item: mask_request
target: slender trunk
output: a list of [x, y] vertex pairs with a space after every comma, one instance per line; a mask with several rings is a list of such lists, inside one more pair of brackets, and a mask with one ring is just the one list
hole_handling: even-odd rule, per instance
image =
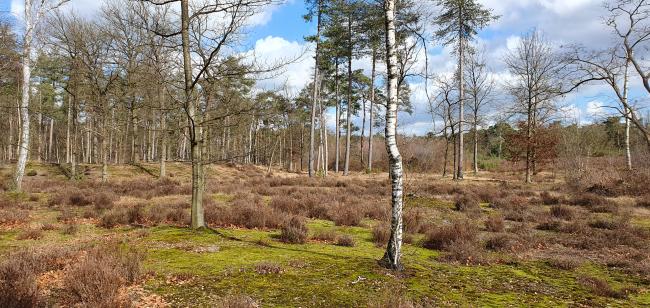
[[373, 138], [374, 112], [375, 90], [376, 66], [376, 50], [373, 46], [372, 55], [371, 83], [370, 101], [369, 120], [368, 152], [368, 164], [367, 166], [368, 172], [372, 172], [373, 148]]
[[624, 103], [623, 103], [625, 115], [624, 114], [625, 120], [625, 144], [626, 162], [626, 166], [628, 170], [633, 170], [632, 161], [630, 143], [630, 128], [631, 124], [629, 119], [630, 117], [630, 111], [628, 107], [627, 109], [628, 103], [629, 79], [629, 66], [630, 62], [629, 57], [626, 62], [624, 78], [623, 93], [623, 97]]
[[339, 74], [339, 61], [336, 57], [335, 72], [335, 97], [336, 101], [335, 122], [335, 172], [337, 173], [339, 172], [340, 150], [340, 109]]
[[[478, 166], [478, 116], [477, 112], [478, 108], [475, 108], [473, 122], [473, 128], [474, 132], [473, 137], [473, 164], [474, 174], [478, 174], [479, 171]], [[478, 106], [475, 102], [475, 107]]]
[[349, 175], [350, 156], [351, 142], [351, 117], [353, 105], [352, 98], [352, 48], [353, 50], [352, 41], [352, 17], [350, 14], [348, 17], [348, 81], [347, 98], [348, 98], [346, 114], [346, 147], [345, 151], [344, 174], [345, 176]]
[[162, 178], [166, 177], [166, 171], [167, 149], [167, 129], [165, 109], [165, 104], [163, 90], [161, 90], [159, 100], [161, 112], [160, 115], [160, 131], [161, 129], [160, 138], [161, 147], [160, 150], [160, 171], [159, 176], [162, 180]]
[[43, 123], [42, 104], [42, 94], [39, 89], [39, 107], [37, 118], [37, 144], [36, 161], [41, 162], [43, 154], [43, 144], [42, 140], [43, 132], [43, 128], [42, 121]]
[[531, 172], [532, 166], [531, 167], [532, 153], [532, 116], [533, 118], [532, 111], [532, 101], [529, 97], [528, 108], [527, 120], [526, 145], [526, 160], [525, 183], [532, 183], [532, 176]]
[[32, 49], [31, 45], [32, 41], [34, 26], [32, 18], [32, 0], [25, 0], [24, 16], [25, 30], [23, 46], [22, 87], [22, 98], [20, 103], [21, 127], [20, 147], [18, 153], [18, 162], [16, 166], [13, 187], [17, 191], [21, 191], [22, 187], [22, 182], [29, 153], [30, 130], [29, 111], [30, 92], [31, 66], [31, 55]]
[[324, 111], [325, 111], [322, 104], [322, 100], [319, 99], [320, 123], [321, 133], [320, 131], [321, 139], [323, 166], [324, 177], [328, 175], [328, 159], [327, 128], [325, 120]]
[[315, 60], [314, 69], [313, 92], [311, 111], [310, 143], [309, 156], [308, 161], [308, 172], [310, 177], [312, 177], [316, 174], [314, 173], [315, 135], [316, 109], [317, 106], [318, 94], [319, 66], [320, 46], [321, 24], [321, 0], [316, 0], [318, 1], [317, 8], [318, 11], [317, 16], [317, 32], [316, 45]]
[[[107, 137], [108, 133], [107, 116], [107, 106], [106, 106], [103, 113], [102, 120], [102, 130], [101, 141], [102, 151], [101, 156], [102, 162], [102, 182], [106, 182], [108, 179], [108, 157], [109, 149]], [[103, 98], [101, 100], [103, 104], [108, 104]]]
[[381, 261], [382, 265], [388, 268], [398, 270], [402, 270], [401, 257], [402, 235], [403, 180], [402, 159], [397, 144], [396, 132], [397, 124], [397, 100], [398, 76], [396, 46], [395, 13], [395, 0], [385, 0], [387, 61], [388, 78], [387, 96], [388, 98], [386, 112], [386, 126], [385, 130], [386, 138], [386, 147], [389, 158], [389, 164], [392, 194], [391, 201], [392, 205], [391, 226], [391, 232], [386, 251]]
[[[459, 66], [459, 113], [458, 140], [458, 156], [457, 175], [457, 179], [462, 180], [464, 176], [463, 172], [464, 150], [464, 133], [463, 129], [464, 123], [464, 57], [464, 40], [462, 30], [459, 30], [459, 38], [458, 36], [459, 44], [458, 56]], [[459, 8], [459, 13], [458, 20], [459, 24], [462, 24], [463, 13], [463, 9], [462, 4]]]
[[365, 135], [366, 112], [366, 104], [365, 100], [362, 100], [362, 123], [360, 139], [360, 160], [361, 166], [365, 166], [364, 157], [365, 153], [364, 149]]
[[191, 227], [195, 229], [205, 227], [204, 214], [202, 201], [204, 185], [204, 180], [202, 156], [201, 145], [202, 132], [199, 126], [196, 111], [196, 103], [193, 96], [192, 81], [192, 72], [189, 41], [189, 0], [181, 0], [181, 30], [183, 54], [185, 102], [189, 124], [191, 160], [192, 168], [192, 189], [191, 212]]
[[52, 161], [53, 153], [52, 149], [53, 147], [53, 139], [54, 133], [53, 135], [54, 124], [54, 120], [52, 117], [50, 120], [49, 139], [47, 157], [48, 161]]

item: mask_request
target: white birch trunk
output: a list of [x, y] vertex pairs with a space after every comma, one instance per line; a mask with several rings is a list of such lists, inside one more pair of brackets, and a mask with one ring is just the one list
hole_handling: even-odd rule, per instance
[[30, 83], [31, 75], [31, 61], [32, 43], [34, 26], [34, 22], [32, 14], [32, 0], [25, 0], [24, 16], [25, 28], [23, 52], [22, 79], [22, 95], [20, 105], [21, 128], [20, 133], [18, 156], [18, 161], [16, 166], [13, 187], [17, 191], [21, 191], [22, 187], [22, 182], [29, 152], [30, 131], [29, 110], [28, 111], [31, 91]]
[[397, 146], [396, 134], [397, 120], [397, 106], [398, 98], [397, 94], [398, 82], [398, 75], [396, 45], [395, 10], [395, 0], [385, 0], [386, 37], [387, 55], [388, 84], [387, 91], [386, 126], [385, 130], [386, 138], [386, 146], [389, 158], [389, 163], [392, 193], [392, 204], [391, 233], [385, 254], [381, 262], [387, 268], [398, 270], [402, 269], [401, 260], [402, 232], [403, 182], [402, 157]]

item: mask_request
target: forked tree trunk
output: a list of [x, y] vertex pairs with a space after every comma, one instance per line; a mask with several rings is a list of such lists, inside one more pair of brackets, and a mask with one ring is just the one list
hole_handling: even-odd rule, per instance
[[390, 237], [388, 242], [386, 251], [381, 261], [382, 265], [388, 268], [400, 271], [403, 267], [400, 260], [401, 256], [402, 236], [403, 180], [402, 159], [397, 144], [396, 134], [397, 120], [397, 103], [398, 73], [397, 64], [395, 18], [395, 0], [385, 0], [384, 6], [385, 12], [387, 58], [388, 81], [387, 93], [386, 124], [385, 132], [386, 138], [386, 147], [388, 154], [392, 194], [391, 198], [392, 208]]

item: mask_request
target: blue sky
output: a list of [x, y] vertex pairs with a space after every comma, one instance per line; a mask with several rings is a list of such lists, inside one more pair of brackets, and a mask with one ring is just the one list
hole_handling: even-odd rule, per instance
[[[509, 77], [503, 61], [505, 53], [515, 45], [521, 34], [535, 28], [543, 31], [547, 39], [557, 46], [568, 43], [578, 43], [590, 48], [603, 48], [615, 44], [610, 32], [602, 23], [601, 17], [607, 13], [602, 7], [602, 0], [477, 0], [502, 17], [479, 34], [478, 43], [485, 49], [490, 68], [496, 80], [502, 84], [507, 82]], [[250, 29], [246, 47], [253, 49], [258, 56], [269, 61], [305, 52], [300, 61], [287, 67], [282, 76], [264, 82], [260, 87], [271, 88], [287, 83], [295, 92], [310, 81], [313, 64], [313, 48], [304, 42], [303, 37], [315, 33], [315, 25], [306, 23], [302, 16], [307, 12], [302, 0], [290, 0], [281, 5], [266, 8], [260, 16], [256, 16], [256, 26]], [[578, 122], [585, 124], [600, 120], [609, 109], [603, 107], [614, 100], [608, 88], [599, 84], [585, 88], [562, 99], [559, 103], [567, 108], [563, 115], [566, 122]], [[423, 85], [421, 80], [412, 80], [413, 95], [412, 100], [416, 110], [413, 115], [400, 115], [400, 131], [407, 134], [425, 134], [433, 128], [430, 117], [426, 112], [427, 104], [423, 94]], [[449, 74], [455, 67], [456, 62], [449, 49], [436, 46], [429, 49], [429, 65], [431, 72], [439, 74]], [[73, 9], [80, 14], [91, 17], [102, 4], [97, 0], [72, 0], [65, 9]], [[639, 100], [644, 107], [648, 105], [648, 94], [641, 88], [637, 78], [633, 78], [631, 98]], [[19, 12], [21, 0], [0, 0], [0, 10]], [[358, 59], [352, 64], [356, 68], [370, 69], [369, 59]], [[495, 102], [492, 112], [499, 113], [508, 103], [507, 98]], [[420, 60], [419, 67], [423, 67], [424, 56]], [[331, 126], [332, 112], [329, 112], [329, 121]]]

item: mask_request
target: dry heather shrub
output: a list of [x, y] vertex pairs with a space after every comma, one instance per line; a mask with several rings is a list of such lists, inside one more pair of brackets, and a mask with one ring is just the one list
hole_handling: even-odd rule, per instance
[[295, 198], [289, 197], [285, 195], [281, 195], [279, 196], [274, 196], [271, 200], [269, 204], [272, 207], [283, 212], [292, 213], [296, 214], [299, 209], [299, 202]]
[[550, 208], [550, 213], [552, 217], [558, 218], [566, 220], [572, 220], [575, 216], [575, 211], [570, 207], [562, 205], [555, 205]]
[[362, 214], [358, 209], [346, 204], [339, 204], [336, 206], [331, 208], [329, 215], [334, 223], [338, 226], [359, 226], [363, 218]]
[[377, 223], [372, 229], [372, 240], [375, 245], [379, 247], [387, 244], [390, 237], [390, 226], [386, 223]]
[[519, 196], [505, 196], [507, 197], [497, 199], [490, 203], [491, 207], [503, 210], [516, 210], [521, 209], [526, 207], [529, 201], [525, 197]]
[[354, 247], [356, 244], [354, 238], [349, 235], [343, 235], [339, 237], [336, 243], [337, 246], [350, 247]]
[[261, 306], [252, 298], [248, 296], [244, 295], [230, 295], [222, 298], [220, 302], [216, 303], [215, 307], [218, 308], [257, 308]]
[[447, 250], [454, 246], [464, 245], [464, 243], [474, 243], [477, 241], [478, 231], [476, 227], [469, 221], [456, 221], [451, 224], [439, 226], [433, 229], [426, 237], [423, 243], [423, 247], [430, 249]]
[[308, 233], [308, 229], [303, 217], [294, 216], [285, 223], [283, 225], [281, 228], [281, 233], [279, 238], [282, 242], [296, 244], [302, 244], [306, 241]]
[[584, 207], [595, 213], [618, 213], [618, 207], [616, 203], [604, 197], [594, 194], [586, 193], [584, 194], [579, 194], [574, 196], [572, 200], [572, 204]]
[[425, 218], [423, 210], [419, 208], [409, 208], [404, 211], [403, 218], [403, 223], [404, 231], [408, 233], [418, 233], [425, 232], [426, 230]]
[[478, 198], [472, 194], [464, 194], [457, 198], [455, 202], [455, 206], [456, 210], [463, 212], [475, 212], [479, 210], [480, 210], [480, 202]]
[[447, 253], [439, 257], [440, 260], [448, 262], [458, 262], [466, 265], [483, 264], [488, 263], [483, 250], [478, 246], [476, 242], [459, 240], [461, 241], [453, 241], [446, 249]]
[[16, 239], [21, 240], [35, 240], [40, 239], [44, 236], [43, 231], [39, 228], [29, 228], [20, 233], [16, 238]]
[[492, 236], [486, 241], [485, 246], [487, 249], [497, 251], [509, 251], [513, 250], [518, 243], [517, 238], [511, 234], [505, 233], [499, 233]]
[[321, 230], [317, 232], [311, 237], [314, 240], [328, 242], [334, 242], [336, 241], [338, 237], [337, 233], [332, 230]]
[[7, 225], [24, 223], [29, 220], [29, 211], [18, 209], [0, 209], [0, 225]]
[[485, 227], [487, 231], [494, 232], [502, 232], [505, 228], [505, 223], [503, 218], [504, 217], [499, 214], [495, 214], [497, 215], [490, 215], [485, 222]]
[[60, 260], [68, 260], [72, 254], [71, 250], [64, 248], [51, 248], [38, 251], [33, 249], [20, 250], [9, 255], [0, 262], [0, 307], [5, 307], [9, 308], [18, 307], [34, 307], [45, 306], [44, 298], [41, 298], [36, 279], [41, 273], [49, 271], [62, 269], [66, 265]]
[[103, 214], [100, 219], [99, 226], [106, 228], [113, 228], [119, 225], [124, 225], [128, 223], [128, 214], [126, 210], [122, 209], [113, 209]]
[[103, 210], [112, 209], [114, 205], [114, 201], [118, 198], [114, 195], [106, 192], [101, 192], [93, 196], [93, 203], [96, 210]]
[[276, 274], [281, 274], [283, 271], [282, 267], [279, 264], [265, 261], [259, 263], [255, 265], [255, 272], [261, 275]]
[[560, 203], [560, 198], [552, 195], [547, 191], [545, 191], [540, 194], [540, 196], [541, 200], [544, 205], [556, 205]]
[[606, 280], [595, 277], [583, 276], [578, 278], [578, 282], [583, 286], [590, 290], [594, 294], [599, 296], [615, 298], [623, 299], [628, 297], [629, 290], [614, 290], [609, 284]]
[[72, 301], [83, 306], [96, 307], [114, 307], [129, 306], [131, 303], [123, 303], [124, 299], [119, 297], [119, 289], [128, 284], [134, 283], [140, 274], [140, 266], [142, 259], [142, 254], [132, 250], [125, 251], [116, 245], [108, 245], [110, 246], [96, 248], [90, 251], [77, 262], [73, 263], [70, 269], [66, 271], [63, 280], [63, 285], [68, 292]]
[[551, 267], [563, 270], [574, 270], [582, 265], [582, 261], [578, 258], [570, 255], [561, 256], [550, 258], [545, 262]]

